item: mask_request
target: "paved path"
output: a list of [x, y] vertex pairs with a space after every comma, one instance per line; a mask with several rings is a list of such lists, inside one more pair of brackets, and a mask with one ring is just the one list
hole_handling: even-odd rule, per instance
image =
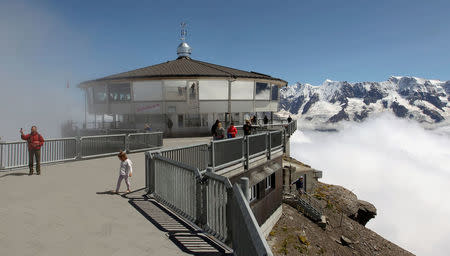
[[[201, 238], [155, 203], [142, 200], [142, 190], [132, 194], [135, 199], [130, 200], [120, 196], [106, 193], [114, 189], [118, 174], [119, 161], [116, 156], [89, 160], [44, 166], [41, 175], [27, 176], [28, 170], [24, 169], [8, 172], [0, 172], [0, 255], [102, 255], [182, 255], [206, 252], [218, 252], [207, 240]], [[144, 153], [136, 153], [128, 156], [134, 163], [134, 170], [132, 180], [132, 190], [144, 188]], [[209, 138], [164, 139], [165, 147], [180, 146], [195, 143], [208, 142]], [[121, 191], [125, 190], [125, 184], [122, 184]]]

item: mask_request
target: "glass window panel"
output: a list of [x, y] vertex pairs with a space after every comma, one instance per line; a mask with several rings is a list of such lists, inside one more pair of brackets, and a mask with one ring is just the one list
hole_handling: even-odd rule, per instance
[[200, 121], [200, 114], [186, 114], [186, 127], [200, 127], [201, 122]]
[[256, 90], [255, 99], [264, 100], [269, 100], [270, 96], [270, 87], [267, 83], [263, 83], [257, 82], [256, 85]]
[[94, 103], [106, 103], [107, 97], [106, 86], [104, 85], [97, 85], [93, 87], [94, 99]]
[[231, 85], [231, 99], [246, 100], [253, 100], [254, 85], [254, 81], [233, 81]]
[[112, 101], [130, 101], [131, 99], [131, 95], [130, 84], [110, 84], [109, 87], [109, 100]]
[[271, 100], [276, 101], [278, 101], [279, 89], [277, 85], [272, 85], [272, 91]]
[[186, 81], [184, 80], [165, 80], [164, 83], [165, 95], [165, 99], [171, 101], [171, 100], [176, 101], [185, 101], [186, 99]]
[[134, 101], [161, 101], [162, 99], [162, 82], [160, 81], [136, 81], [138, 82], [133, 82], [133, 89]]
[[217, 99], [227, 100], [228, 98], [228, 81], [226, 80], [203, 80], [199, 81], [199, 99], [202, 100], [219, 100]]
[[184, 118], [183, 120], [183, 115], [178, 115], [178, 127], [184, 127], [183, 122]]

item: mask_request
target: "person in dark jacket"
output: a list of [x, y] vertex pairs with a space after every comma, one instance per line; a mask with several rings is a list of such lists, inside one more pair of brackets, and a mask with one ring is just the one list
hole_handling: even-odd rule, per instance
[[214, 137], [216, 137], [216, 132], [218, 125], [220, 121], [219, 122], [218, 118], [212, 126], [211, 131], [211, 135]]
[[249, 120], [246, 120], [246, 122], [243, 126], [244, 135], [251, 135], [252, 126]]
[[264, 115], [264, 117], [263, 121], [265, 125], [267, 125], [269, 121], [268, 117], [266, 116], [268, 115]]
[[31, 129], [31, 133], [29, 134], [25, 134], [24, 135], [22, 127], [20, 130], [21, 136], [22, 139], [27, 141], [29, 154], [29, 175], [33, 175], [33, 157], [36, 161], [36, 169], [37, 175], [40, 175], [41, 171], [40, 166], [40, 162], [41, 152], [40, 150], [44, 143], [44, 140], [42, 136], [37, 131], [37, 127], [32, 125]]
[[290, 115], [289, 116], [287, 119], [288, 123], [292, 122], [292, 119]]
[[252, 115], [254, 116], [251, 118], [251, 123], [255, 125], [257, 124], [257, 119], [256, 115]]
[[293, 185], [295, 184], [296, 185], [296, 189], [301, 196], [304, 192], [303, 189], [304, 185], [303, 181], [303, 177], [302, 176], [294, 182], [291, 184]]

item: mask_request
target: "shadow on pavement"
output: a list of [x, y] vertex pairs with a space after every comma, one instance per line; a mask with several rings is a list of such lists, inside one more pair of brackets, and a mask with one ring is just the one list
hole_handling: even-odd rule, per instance
[[6, 177], [9, 176], [28, 176], [29, 172], [28, 171], [26, 172], [10, 172], [6, 174], [0, 176], [0, 178]]
[[136, 191], [123, 195], [123, 197], [128, 198], [131, 205], [149, 221], [160, 230], [167, 233], [167, 235], [172, 242], [176, 245], [184, 252], [193, 255], [233, 255], [229, 253], [227, 254], [223, 247], [222, 247], [213, 240], [204, 234], [201, 230], [197, 230], [168, 210], [153, 199], [149, 199], [143, 195], [146, 191], [142, 191], [139, 196], [135, 195], [130, 199], [130, 195], [135, 194]]

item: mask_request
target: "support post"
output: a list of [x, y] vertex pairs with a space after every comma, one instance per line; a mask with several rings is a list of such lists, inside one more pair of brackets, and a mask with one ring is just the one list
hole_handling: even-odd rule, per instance
[[80, 160], [82, 157], [82, 141], [80, 136], [77, 136], [76, 139], [76, 160]]
[[249, 182], [249, 178], [245, 177], [241, 177], [240, 180], [240, 185], [244, 195], [247, 201], [248, 203], [250, 199], [250, 193]]
[[5, 168], [5, 166], [3, 162], [3, 148], [4, 142], [0, 140], [0, 170], [4, 170]]

